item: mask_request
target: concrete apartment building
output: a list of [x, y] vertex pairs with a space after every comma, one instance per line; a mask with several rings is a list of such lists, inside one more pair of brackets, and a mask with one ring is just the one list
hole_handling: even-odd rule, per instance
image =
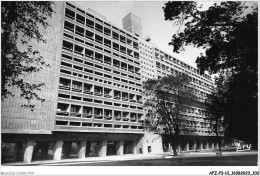
[[[145, 131], [143, 125], [146, 111], [143, 107], [142, 81], [151, 78], [158, 78], [175, 72], [184, 72], [189, 74], [199, 102], [203, 103], [203, 99], [211, 90], [212, 82], [209, 75], [200, 75], [197, 69], [190, 66], [167, 54], [150, 42], [148, 38], [142, 39], [141, 19], [130, 13], [123, 20], [124, 30], [108, 21], [105, 17], [90, 9], [86, 10], [71, 2], [55, 2], [55, 13], [49, 21], [51, 27], [41, 31], [47, 40], [47, 44], [39, 44], [33, 41], [34, 46], [38, 48], [45, 60], [51, 66], [26, 78], [32, 82], [45, 82], [45, 86], [39, 94], [47, 100], [43, 103], [35, 101], [36, 107], [34, 112], [20, 106], [27, 102], [18, 96], [20, 91], [13, 89], [17, 96], [8, 98], [2, 102], [1, 128], [2, 132], [2, 146], [11, 146], [13, 155], [12, 161], [19, 161], [30, 162], [36, 159], [46, 159], [47, 154], [52, 155], [54, 160], [60, 160], [69, 156], [74, 153], [80, 158], [91, 156], [99, 156], [148, 153], [153, 152], [163, 152], [163, 143], [161, 135]], [[211, 149], [217, 146], [212, 140], [213, 135], [207, 128], [209, 124], [204, 122], [205, 112], [199, 106], [187, 107], [187, 114], [190, 118], [186, 125], [198, 127], [196, 137], [192, 136], [187, 138], [179, 148], [179, 150]], [[131, 24], [135, 24], [134, 29], [130, 28]]]

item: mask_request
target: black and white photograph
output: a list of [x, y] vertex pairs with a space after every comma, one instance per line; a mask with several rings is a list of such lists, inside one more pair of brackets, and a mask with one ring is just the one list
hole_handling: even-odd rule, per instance
[[204, 1], [1, 1], [1, 176], [22, 175], [173, 175], [259, 175], [258, 152], [258, 24], [258, 1]]

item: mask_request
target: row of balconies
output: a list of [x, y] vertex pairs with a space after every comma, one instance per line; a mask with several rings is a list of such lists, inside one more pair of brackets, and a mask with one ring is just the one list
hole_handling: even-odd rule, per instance
[[94, 128], [110, 128], [114, 129], [131, 130], [143, 130], [144, 128], [143, 126], [135, 124], [135, 125], [126, 124], [124, 125], [120, 124], [108, 123], [101, 123], [95, 122], [97, 123], [85, 122], [69, 120], [56, 120], [55, 124], [56, 126], [71, 127], [80, 127]]
[[[132, 104], [128, 102], [122, 101], [117, 101], [113, 102], [113, 100], [111, 100], [100, 97], [86, 96], [87, 97], [81, 96], [73, 96], [75, 95], [70, 96], [66, 94], [62, 93], [58, 93], [59, 97], [58, 100], [67, 103], [72, 103], [77, 104], [80, 106], [83, 104], [89, 106], [93, 106], [101, 108], [106, 108], [110, 109], [111, 108], [122, 111], [130, 111], [143, 112], [143, 107], [142, 105], [138, 106], [136, 104]], [[67, 99], [70, 98], [72, 99]]]
[[[137, 77], [135, 77], [129, 74], [130, 75], [128, 75], [124, 73], [119, 72], [115, 70], [113, 70], [112, 75], [111, 77], [111, 73], [103, 72], [103, 67], [101, 66], [96, 65], [99, 69], [94, 68], [90, 69], [84, 68], [83, 70], [83, 67], [77, 65], [73, 65], [62, 61], [61, 64], [61, 66], [72, 68], [72, 70], [76, 69], [84, 73], [86, 73], [90, 76], [93, 76], [97, 78], [105, 78], [106, 80], [115, 81], [123, 82], [124, 84], [128, 84], [135, 85], [139, 87], [141, 87], [141, 84], [139, 83], [141, 79]], [[93, 70], [97, 70], [98, 71], [93, 71]], [[100, 69], [100, 73], [99, 71]], [[136, 82], [137, 81], [139, 82]]]
[[[109, 75], [111, 73], [113, 68], [112, 65], [112, 60], [114, 64], [114, 67], [124, 70], [124, 73], [122, 71], [122, 73], [118, 71], [114, 70], [113, 69], [113, 73], [115, 73], [125, 77], [128, 77], [128, 79], [135, 79], [139, 81], [142, 80], [138, 77], [132, 76], [131, 74], [127, 75], [128, 74], [124, 74], [127, 73], [137, 74], [140, 75], [139, 70], [140, 70], [139, 68], [129, 64], [125, 62], [120, 61], [115, 59], [111, 59], [111, 57], [105, 56], [104, 57], [104, 63], [110, 65], [108, 66], [112, 67], [111, 69], [104, 66], [103, 66], [104, 64], [101, 65], [93, 63], [94, 62], [83, 61], [83, 60], [76, 57], [73, 58], [73, 57], [66, 54], [62, 54], [62, 61], [70, 61], [70, 63], [62, 62], [64, 66], [71, 67], [74, 62], [76, 64], [80, 63], [81, 65], [83, 64], [85, 64], [88, 68], [92, 68], [94, 70], [99, 70], [102, 72], [108, 72]], [[79, 70], [83, 70], [81, 66], [77, 66], [78, 69], [79, 67]], [[92, 69], [88, 72], [93, 73]], [[90, 69], [86, 69], [84, 70], [88, 70]], [[70, 64], [71, 62], [72, 64]], [[97, 60], [98, 62], [98, 59]], [[127, 72], [128, 71], [130, 72]]]
[[[113, 49], [119, 52], [120, 50], [120, 52], [132, 57], [139, 59], [139, 53], [131, 49], [126, 47], [126, 46], [121, 45], [117, 44], [119, 43], [113, 42], [111, 40], [99, 35], [87, 30], [88, 29], [84, 30], [85, 29], [81, 28], [81, 31], [78, 31], [80, 27], [76, 26], [75, 33], [73, 32], [75, 31], [69, 31], [74, 33], [72, 34], [67, 34], [69, 33], [64, 33], [64, 36], [71, 39], [74, 39], [74, 35], [73, 34], [77, 34], [81, 39], [82, 36], [83, 40], [82, 40], [78, 38], [77, 39], [76, 41], [80, 42], [84, 44], [84, 40], [85, 38], [89, 40], [94, 41], [100, 44], [101, 45], [105, 46], [111, 49]], [[76, 40], [76, 37], [75, 38]]]
[[142, 96], [116, 90], [114, 90], [100, 86], [89, 84], [78, 81], [76, 81], [64, 78], [60, 78], [59, 89], [60, 89], [77, 92], [94, 95], [101, 96], [104, 94], [104, 96], [111, 98], [113, 95], [115, 99], [117, 99], [128, 100], [128, 99], [132, 102], [136, 102], [134, 101], [141, 102], [142, 100]]
[[[199, 69], [196, 69], [178, 60], [174, 58], [173, 59], [169, 59], [169, 61], [171, 61], [176, 64], [180, 65], [180, 66], [189, 70], [196, 74], [197, 76], [201, 76], [203, 77], [202, 79], [205, 80], [203, 79], [204, 77], [206, 82], [207, 81], [212, 81], [211, 77], [208, 75], [204, 74], [200, 74]], [[155, 52], [155, 55], [156, 59], [161, 60], [159, 61], [164, 61], [169, 64], [172, 65], [172, 63], [168, 63], [167, 60], [167, 58], [164, 59], [164, 56], [160, 55], [159, 54]], [[159, 68], [158, 66], [157, 68]]]
[[[139, 65], [140, 65], [140, 63], [138, 59], [139, 57], [139, 53], [135, 52], [133, 52], [135, 57], [130, 57], [130, 55], [132, 56], [132, 50], [130, 49], [126, 50], [128, 51], [128, 55], [126, 54], [124, 49], [121, 48], [124, 48], [120, 46], [121, 50], [120, 48], [121, 53], [124, 53], [124, 55], [117, 54], [116, 52], [119, 52], [118, 50], [115, 52], [112, 52], [112, 48], [109, 48], [103, 47], [107, 45], [103, 45], [103, 46], [98, 43], [93, 44], [92, 40], [91, 43], [87, 41], [84, 42], [84, 40], [78, 38], [64, 32], [64, 37], [67, 39], [72, 39], [73, 41], [69, 40], [72, 42], [78, 43], [79, 41], [79, 45], [89, 46], [88, 47], [88, 48], [91, 47], [92, 51], [98, 50], [105, 54], [107, 54], [103, 56], [110, 55], [114, 57], [122, 59], [126, 61], [127, 61], [132, 64], [133, 63]], [[72, 47], [70, 46], [65, 43], [66, 44], [64, 48], [65, 49], [71, 53], [74, 50], [72, 49], [68, 49]], [[75, 51], [77, 52], [74, 52], [76, 55], [85, 56], [80, 53], [81, 52]], [[78, 49], [78, 48], [79, 47], [75, 48]], [[109, 57], [111, 56], [106, 56]]]
[[[79, 20], [80, 16], [81, 18], [82, 16], [77, 14], [76, 17], [71, 15], [64, 15], [68, 18], [65, 18], [71, 20], [78, 22], [79, 25], [76, 25], [70, 22], [65, 20], [64, 24], [64, 28], [69, 31], [74, 32], [78, 32], [80, 36], [82, 34], [86, 28], [87, 27], [93, 29], [101, 34], [109, 37], [119, 41], [124, 44], [126, 44], [138, 50], [139, 46], [138, 45], [137, 39], [136, 41], [134, 41], [124, 34], [120, 34], [118, 33], [114, 30], [115, 28], [111, 29], [113, 28], [106, 27], [102, 24], [97, 21], [92, 20], [87, 18], [85, 19]], [[68, 13], [71, 10], [67, 9], [66, 9]], [[79, 27], [82, 25], [84, 27]]]
[[[87, 73], [89, 76], [93, 76], [97, 78], [104, 78], [107, 80], [113, 81], [113, 80], [117, 82], [120, 81], [126, 84], [135, 85], [133, 86], [141, 87], [140, 81], [141, 79], [130, 74], [126, 74], [122, 72], [114, 70], [113, 71], [111, 74], [111, 69], [108, 70], [105, 66], [103, 71], [103, 67], [98, 65], [95, 65], [95, 68], [91, 66], [92, 68], [88, 69], [85, 67], [84, 66], [84, 70], [82, 66], [74, 65], [62, 61], [61, 64], [61, 68], [67, 68], [67, 69], [72, 71], [76, 70], [82, 73], [83, 74]], [[84, 63], [87, 65], [88, 61]], [[93, 71], [93, 70], [97, 70], [98, 71]]]
[[103, 26], [105, 26], [110, 29], [111, 28], [116, 31], [120, 32], [121, 35], [125, 35], [129, 37], [130, 38], [132, 38], [137, 41], [138, 39], [135, 37], [130, 34], [132, 33], [128, 33], [122, 30], [120, 30], [116, 27], [114, 26], [110, 26], [112, 25], [108, 23], [104, 21], [103, 21], [97, 17], [94, 16], [86, 12], [86, 13], [82, 10], [78, 8], [76, 13], [73, 7], [72, 6], [74, 5], [69, 5], [68, 1], [66, 4], [67, 4], [65, 12], [65, 16], [72, 20], [75, 20], [75, 13], [76, 15], [76, 21], [83, 25], [84, 25], [85, 21], [85, 17], [87, 19], [92, 19], [96, 22]]
[[[133, 73], [137, 73], [136, 74], [140, 75], [139, 70], [140, 72], [140, 68], [136, 67], [131, 65], [115, 59], [112, 60], [112, 58], [101, 53], [91, 50], [88, 49], [80, 46], [76, 44], [74, 44], [65, 40], [63, 42], [63, 49], [67, 51], [72, 52], [74, 51], [74, 53], [79, 54], [82, 56], [84, 56], [93, 60], [94, 59], [99, 62], [109, 64], [107, 65], [112, 65], [118, 68], [120, 68], [120, 66], [125, 69], [129, 68], [127, 70]], [[121, 63], [123, 64], [120, 64]]]
[[[165, 71], [171, 72], [173, 74], [177, 74], [180, 72], [174, 69], [164, 65], [165, 64], [162, 64], [157, 61], [156, 64], [157, 68], [160, 69], [164, 70]], [[202, 86], [204, 86], [210, 89], [212, 87], [211, 85], [206, 83], [202, 81], [197, 79], [190, 76], [189, 75], [189, 80], [192, 82]], [[207, 81], [208, 83], [208, 80]]]
[[94, 107], [83, 106], [71, 104], [62, 103], [58, 103], [57, 108], [57, 112], [56, 114], [60, 116], [64, 116], [77, 117], [90, 119], [107, 120], [126, 121], [137, 122], [142, 122], [143, 120], [143, 114], [130, 112], [122, 111], [117, 110], [105, 109]]
[[123, 89], [126, 90], [127, 88], [129, 92], [134, 91], [140, 93], [142, 92], [142, 90], [137, 88], [135, 85], [133, 87], [129, 85], [124, 84], [126, 83], [121, 84], [114, 82], [116, 83], [112, 83], [112, 81], [108, 81], [107, 79], [103, 79], [91, 76], [76, 72], [69, 71], [71, 70], [69, 69], [64, 67], [64, 69], [61, 65], [61, 71], [60, 69], [61, 75], [71, 77], [71, 79], [77, 78], [75, 79], [80, 80], [84, 82], [87, 80], [87, 81], [100, 84], [105, 85], [111, 88]]
[[[194, 85], [196, 86], [194, 86], [193, 83], [189, 83], [190, 85], [191, 86], [187, 86], [183, 85], [183, 89], [190, 92], [194, 92], [192, 93], [195, 95], [197, 96], [193, 98], [203, 102], [206, 98], [206, 96], [209, 94], [202, 91], [200, 90], [208, 91], [210, 90], [208, 90], [201, 86], [202, 87], [198, 86]], [[158, 70], [157, 72], [163, 74], [165, 76], [170, 74], [162, 73]], [[159, 74], [158, 79], [162, 78], [161, 77]], [[202, 94], [201, 94], [197, 92], [202, 92]], [[194, 87], [192, 87], [193, 85]]]
[[[100, 82], [103, 82], [103, 78], [104, 79], [108, 82], [110, 81], [111, 85], [113, 80], [114, 84], [120, 83], [126, 85], [123, 87], [127, 86], [126, 89], [129, 85], [129, 87], [134, 86], [138, 87], [136, 88], [141, 88], [141, 84], [137, 82], [135, 81], [137, 81], [133, 75], [132, 78], [129, 74], [128, 77], [125, 74], [124, 76], [119, 74], [119, 75], [113, 72], [112, 75], [114, 76], [108, 75], [106, 74], [101, 72], [90, 70], [85, 68], [84, 71], [85, 72], [81, 71], [83, 73], [88, 74], [88, 77], [94, 76], [92, 77], [92, 81], [93, 79]], [[73, 69], [64, 65], [64, 62], [62, 62], [61, 68], [69, 69], [66, 71], [77, 69], [77, 68], [79, 69], [82, 67], [73, 66]], [[81, 78], [83, 75], [82, 73]], [[140, 81], [139, 78], [138, 81]], [[102, 81], [100, 81], [101, 79]]]

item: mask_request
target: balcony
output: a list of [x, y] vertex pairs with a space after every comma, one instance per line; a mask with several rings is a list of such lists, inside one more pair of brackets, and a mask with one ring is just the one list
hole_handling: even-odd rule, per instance
[[118, 68], [119, 68], [119, 64], [113, 64], [113, 66], [117, 67]]
[[108, 114], [104, 116], [105, 120], [112, 120], [112, 115]]
[[123, 116], [123, 121], [129, 121], [129, 117], [125, 116], [124, 118]]
[[83, 113], [82, 116], [84, 118], [92, 118], [92, 113], [90, 112], [86, 113]]
[[83, 93], [93, 95], [93, 91], [92, 93], [90, 89], [85, 89], [84, 88]]
[[73, 117], [81, 117], [81, 114], [78, 112], [70, 112], [70, 116]]
[[123, 100], [124, 101], [128, 101], [128, 97], [123, 97], [122, 101]]
[[72, 87], [72, 91], [77, 92], [82, 92], [82, 89], [80, 88]]
[[125, 70], [126, 71], [127, 71], [127, 67], [121, 67], [121, 69]]
[[94, 29], [94, 21], [90, 20], [86, 18], [86, 26], [90, 27], [90, 28]]
[[71, 11], [71, 10], [66, 8], [65, 11], [65, 16], [71, 19], [71, 20], [75, 20], [75, 12]]
[[57, 115], [65, 116], [69, 116], [69, 112], [68, 112], [65, 110], [57, 109], [56, 114]]
[[112, 96], [108, 94], [110, 93], [105, 93], [104, 96], [104, 97], [109, 98], [113, 97]]
[[130, 98], [130, 102], [135, 103], [136, 101], [137, 100], [131, 99]]
[[73, 82], [72, 85], [72, 89], [71, 90], [75, 92], [82, 92], [82, 84], [79, 82]]
[[103, 95], [102, 92], [98, 92], [98, 91], [93, 94], [97, 96], [102, 96]]
[[65, 29], [73, 33], [74, 33], [74, 24], [73, 24], [69, 22], [65, 21], [64, 25], [64, 29]]
[[63, 44], [62, 49], [66, 50], [70, 52], [73, 52], [73, 44], [70, 42], [63, 40]]
[[118, 95], [116, 95], [115, 94], [114, 99], [120, 100], [122, 98]]
[[122, 120], [121, 119], [121, 116], [117, 115], [115, 115], [114, 119], [118, 121]]
[[99, 120], [103, 119], [103, 115], [101, 114], [94, 114], [94, 118]]
[[145, 121], [142, 119], [138, 119], [138, 122], [143, 123]]
[[136, 120], [136, 118], [137, 117], [134, 116], [130, 117], [130, 121], [133, 122], [137, 121]]

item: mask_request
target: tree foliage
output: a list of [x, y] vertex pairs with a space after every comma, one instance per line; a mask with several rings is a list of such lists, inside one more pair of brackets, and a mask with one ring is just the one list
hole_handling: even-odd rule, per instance
[[[205, 49], [205, 53], [198, 56], [196, 61], [197, 65], [202, 72], [205, 71], [220, 75], [216, 81], [219, 96], [226, 97], [226, 101], [222, 103], [220, 109], [224, 109], [224, 113], [226, 128], [226, 136], [237, 138], [249, 142], [257, 144], [257, 81], [258, 71], [257, 67], [258, 63], [258, 14], [257, 3], [247, 2], [232, 1], [216, 3], [205, 10], [194, 1], [177, 2], [167, 2], [164, 7], [165, 20], [170, 20], [174, 21], [175, 25], [183, 25], [185, 29], [173, 35], [170, 44], [174, 47], [173, 51], [178, 52], [183, 50], [185, 45], [191, 45]], [[219, 91], [224, 88], [227, 91]]]
[[168, 43], [174, 47], [174, 52], [178, 52], [184, 49], [183, 46], [191, 44], [196, 47], [201, 47], [206, 49], [206, 54], [198, 57], [196, 62], [201, 71], [207, 70], [213, 73], [216, 73], [224, 69], [228, 69], [233, 68], [235, 72], [237, 70], [244, 70], [246, 66], [256, 70], [257, 68], [257, 33], [258, 35], [257, 26], [257, 11], [252, 9], [252, 13], [245, 14], [245, 12], [249, 7], [243, 2], [234, 1], [222, 2], [219, 4], [215, 4], [204, 11], [198, 6], [197, 2], [191, 1], [174, 1], [166, 3], [164, 8], [165, 20], [173, 20], [176, 25], [185, 25], [184, 31], [180, 31], [179, 33], [173, 35], [170, 43]]
[[[169, 141], [174, 151], [174, 155], [177, 155], [177, 147], [180, 142], [181, 135], [185, 135], [194, 133], [192, 129], [185, 126], [185, 120], [190, 120], [183, 115], [186, 113], [185, 105], [188, 105], [192, 103], [194, 96], [194, 94], [183, 88], [189, 84], [188, 76], [184, 74], [176, 75], [165, 76], [160, 79], [149, 79], [143, 83], [144, 95], [147, 99], [143, 105], [149, 109], [147, 115], [146, 113], [145, 126], [151, 130], [163, 132], [164, 135], [167, 141]], [[163, 128], [163, 131], [160, 129]]]
[[20, 95], [28, 101], [29, 107], [33, 110], [34, 105], [29, 102], [33, 99], [36, 99], [42, 102], [46, 100], [38, 96], [37, 91], [41, 90], [41, 88], [45, 83], [33, 83], [28, 80], [26, 82], [26, 76], [32, 73], [38, 72], [43, 69], [43, 67], [49, 66], [44, 60], [39, 51], [32, 46], [31, 41], [35, 40], [38, 42], [46, 42], [40, 32], [40, 27], [46, 28], [48, 25], [47, 18], [52, 16], [53, 9], [52, 8], [52, 2], [28, 1], [3, 1], [1, 4], [1, 59], [1, 99], [3, 100], [10, 96], [14, 96], [14, 92], [11, 91], [10, 87], [15, 86], [20, 89]]
[[205, 120], [209, 121], [211, 131], [215, 133], [216, 135], [216, 139], [218, 143], [219, 151], [221, 151], [221, 136], [224, 134], [225, 126], [224, 118], [225, 114], [225, 110], [223, 105], [225, 104], [227, 100], [226, 99], [223, 95], [226, 93], [224, 92], [228, 89], [215, 89], [212, 93], [208, 95], [205, 101], [207, 116], [207, 117]]

